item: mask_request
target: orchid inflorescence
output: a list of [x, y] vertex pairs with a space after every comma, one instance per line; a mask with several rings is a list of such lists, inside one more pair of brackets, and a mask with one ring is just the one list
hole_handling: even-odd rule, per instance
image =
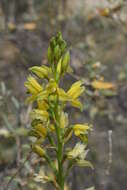
[[[70, 56], [66, 43], [63, 39], [61, 33], [59, 33], [51, 39], [47, 54], [49, 66], [44, 65], [40, 66], [34, 66], [29, 69], [32, 74], [28, 78], [25, 84], [27, 91], [30, 95], [27, 99], [27, 102], [34, 103], [34, 108], [31, 113], [32, 122], [31, 125], [31, 129], [28, 135], [35, 137], [35, 141], [32, 145], [32, 150], [39, 156], [43, 158], [48, 165], [51, 171], [48, 175], [42, 175], [41, 177], [42, 181], [51, 182], [57, 190], [64, 190], [68, 188], [65, 184], [65, 181], [71, 168], [75, 165], [88, 167], [92, 167], [91, 163], [85, 159], [88, 151], [86, 149], [87, 143], [88, 133], [91, 129], [91, 125], [87, 124], [69, 124], [68, 118], [68, 114], [64, 111], [67, 104], [82, 110], [83, 108], [81, 103], [78, 97], [83, 93], [85, 89], [82, 81], [78, 81], [73, 84], [67, 92], [59, 86], [60, 80], [64, 75], [66, 73], [73, 72], [69, 64], [70, 60]], [[73, 134], [78, 138], [80, 142], [75, 145], [74, 148], [70, 148], [64, 145], [72, 139]]]

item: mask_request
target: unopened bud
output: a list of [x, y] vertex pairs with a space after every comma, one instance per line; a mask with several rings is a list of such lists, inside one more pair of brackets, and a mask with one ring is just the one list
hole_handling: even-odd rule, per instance
[[58, 61], [61, 55], [61, 51], [59, 45], [57, 45], [54, 50], [54, 55], [56, 59], [56, 61]]
[[50, 42], [51, 49], [54, 50], [54, 49], [56, 45], [56, 41], [55, 37], [53, 37]]
[[69, 52], [65, 52], [67, 53], [65, 54], [63, 59], [62, 62], [62, 71], [65, 72], [66, 72], [70, 59], [70, 53]]
[[43, 148], [42, 148], [38, 145], [33, 145], [32, 149], [33, 151], [34, 152], [40, 156], [42, 156], [40, 157], [44, 156], [45, 152]]
[[61, 73], [62, 67], [62, 59], [60, 59], [57, 66], [57, 72], [60, 76]]
[[52, 51], [50, 45], [48, 48], [47, 58], [48, 56], [48, 62], [51, 63], [52, 61]]

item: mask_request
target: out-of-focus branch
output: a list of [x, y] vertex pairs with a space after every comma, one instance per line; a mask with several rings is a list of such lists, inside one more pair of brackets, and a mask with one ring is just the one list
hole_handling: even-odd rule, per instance
[[109, 147], [108, 160], [108, 166], [106, 171], [106, 175], [110, 175], [110, 171], [112, 163], [112, 146], [113, 148], [112, 143], [112, 130], [108, 130], [108, 141]]

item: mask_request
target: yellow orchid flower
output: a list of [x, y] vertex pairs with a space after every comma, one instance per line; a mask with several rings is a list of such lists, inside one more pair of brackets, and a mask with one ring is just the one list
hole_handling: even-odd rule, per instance
[[34, 95], [27, 97], [25, 102], [27, 103], [31, 103], [35, 101], [37, 99], [37, 95]]
[[35, 131], [42, 137], [45, 138], [47, 134], [47, 129], [41, 124], [36, 124], [38, 125], [34, 126]]
[[56, 83], [52, 78], [47, 85], [46, 84], [45, 90], [39, 93], [37, 97], [38, 101], [47, 100], [48, 101], [50, 95], [54, 94], [58, 91], [57, 90], [58, 87]]
[[74, 133], [76, 136], [80, 136], [80, 135], [84, 134], [91, 129], [90, 125], [86, 124], [77, 124], [73, 126]]
[[47, 110], [49, 107], [48, 103], [45, 103], [47, 102], [43, 100], [39, 100], [37, 101], [38, 109], [43, 110]]
[[36, 100], [38, 94], [42, 91], [43, 91], [43, 90], [42, 86], [38, 83], [34, 77], [30, 76], [27, 78], [27, 80], [24, 84], [27, 89], [27, 91], [32, 95], [26, 99], [26, 102], [34, 102], [32, 101]]
[[52, 93], [56, 92], [56, 91], [58, 87], [57, 83], [52, 79], [51, 79], [46, 87], [46, 90], [48, 94], [52, 94]]
[[71, 101], [71, 99], [68, 95], [64, 90], [65, 89], [57, 88], [57, 91], [60, 101], [67, 102], [67, 101]]
[[69, 89], [67, 93], [69, 97], [73, 98], [71, 99], [76, 99], [77, 98], [84, 92], [85, 88], [82, 86], [80, 86], [84, 83], [82, 81], [78, 81], [73, 84], [72, 85], [70, 89]]
[[80, 109], [83, 110], [83, 104], [77, 99], [73, 99], [71, 102], [71, 104], [72, 106]]
[[78, 142], [72, 150], [67, 153], [68, 158], [70, 159], [74, 159], [78, 158], [83, 159], [85, 158], [88, 151], [84, 150], [86, 149], [86, 145], [82, 144], [83, 143]]
[[51, 179], [49, 175], [48, 177], [45, 173], [45, 172], [44, 168], [41, 168], [40, 172], [39, 170], [39, 174], [36, 174], [35, 172], [34, 176], [35, 178], [33, 179], [37, 182], [39, 182], [43, 183], [43, 184], [48, 182], [52, 180]]
[[[79, 124], [73, 125], [69, 124], [68, 114], [65, 112], [65, 108], [67, 104], [68, 104], [74, 107], [82, 109], [83, 105], [79, 99], [80, 95], [84, 92], [85, 88], [84, 89], [83, 81], [78, 81], [71, 85], [71, 86], [67, 91], [62, 88], [60, 81], [64, 74], [68, 72], [73, 72], [69, 65], [70, 59], [70, 55], [66, 43], [62, 37], [61, 33], [59, 33], [51, 39], [47, 54], [48, 59], [49, 67], [45, 66], [34, 66], [29, 69], [33, 75], [30, 75], [25, 83], [25, 87], [27, 88], [27, 92], [31, 95], [27, 99], [27, 101], [32, 102], [34, 101], [34, 107], [31, 112], [31, 129], [29, 132], [29, 136], [35, 137], [35, 141], [33, 142], [32, 149], [37, 155], [43, 158], [44, 164], [47, 164], [49, 168], [52, 172], [51, 176], [48, 171], [48, 176], [43, 172], [35, 175], [36, 181], [41, 182], [51, 182], [55, 189], [65, 190], [69, 190], [65, 183], [66, 178], [69, 173], [70, 169], [75, 165], [83, 166], [87, 167], [91, 167], [91, 163], [85, 160], [87, 152], [86, 148], [88, 140], [88, 133], [92, 127], [87, 124]], [[67, 148], [67, 144], [72, 138], [74, 133], [82, 143], [78, 143], [72, 148]], [[36, 80], [39, 79], [40, 83]]]
[[27, 82], [25, 82], [25, 86], [27, 89], [29, 93], [33, 94], [37, 94], [43, 90], [42, 86], [38, 83], [34, 77], [30, 76], [29, 76], [27, 80]]
[[49, 95], [47, 91], [45, 90], [41, 92], [37, 95], [37, 100], [40, 101], [47, 100]]
[[33, 119], [37, 119], [43, 121], [47, 121], [47, 120], [49, 116], [48, 112], [44, 110], [34, 109], [31, 113], [32, 120]]

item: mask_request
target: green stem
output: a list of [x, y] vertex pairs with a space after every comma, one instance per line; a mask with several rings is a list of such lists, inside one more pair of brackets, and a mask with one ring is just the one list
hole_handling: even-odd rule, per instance
[[60, 188], [60, 190], [64, 190], [64, 183], [63, 168], [62, 164], [63, 152], [63, 143], [59, 141], [58, 144], [58, 153], [57, 157], [58, 161], [58, 178], [59, 176], [58, 180]]
[[55, 118], [56, 122], [55, 124], [57, 139], [57, 156], [58, 168], [58, 172], [57, 181], [59, 185], [60, 189], [60, 190], [64, 190], [64, 182], [63, 167], [62, 163], [63, 157], [63, 145], [64, 147], [63, 142], [63, 140], [61, 132], [62, 132], [60, 126], [59, 127], [60, 120], [59, 122], [60, 118], [58, 111], [58, 101], [56, 102], [55, 113]]
[[50, 144], [56, 148], [56, 146], [51, 136], [48, 134], [47, 136], [50, 143]]
[[57, 174], [57, 171], [55, 167], [53, 162], [52, 162], [50, 158], [46, 153], [45, 158], [46, 160], [55, 174]]

